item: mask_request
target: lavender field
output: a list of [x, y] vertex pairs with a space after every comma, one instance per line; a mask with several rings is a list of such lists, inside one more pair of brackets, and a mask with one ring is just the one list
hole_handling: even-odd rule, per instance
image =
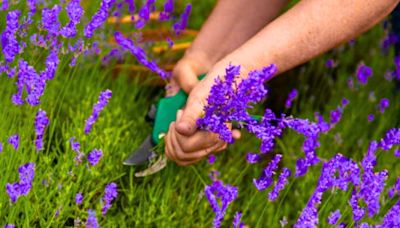
[[[123, 161], [152, 132], [152, 126], [145, 119], [149, 106], [165, 95], [164, 87], [173, 67], [193, 39], [212, 8], [215, 1], [126, 1], [104, 0], [82, 1], [4, 1], [0, 3], [1, 52], [0, 60], [0, 226], [11, 227], [272, 227], [400, 227], [400, 165], [400, 57], [396, 58], [394, 46], [400, 40], [390, 32], [391, 26], [387, 20], [361, 36], [289, 72], [274, 78], [276, 67], [272, 65], [249, 74], [249, 79], [237, 84], [233, 83], [240, 71], [240, 66], [230, 65], [214, 86], [203, 116], [197, 123], [200, 128], [218, 133], [225, 141], [234, 142], [224, 123], [235, 122], [242, 126], [242, 138], [229, 145], [226, 151], [211, 156], [195, 165], [184, 167], [171, 162], [159, 173], [141, 178], [135, 177], [138, 167], [123, 166]], [[165, 150], [160, 146], [157, 151], [161, 156]]]

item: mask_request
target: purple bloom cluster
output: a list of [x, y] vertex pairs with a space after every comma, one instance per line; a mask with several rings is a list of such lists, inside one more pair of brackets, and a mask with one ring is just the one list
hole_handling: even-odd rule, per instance
[[49, 124], [50, 123], [45, 111], [44, 111], [40, 109], [37, 113], [35, 119], [35, 125], [36, 141], [35, 139], [36, 150], [39, 151], [44, 149], [43, 142], [43, 138], [45, 131], [46, 128]]
[[58, 36], [61, 25], [59, 21], [58, 17], [62, 9], [59, 5], [54, 5], [52, 9], [46, 8], [45, 7], [42, 11], [42, 24], [43, 28], [47, 30], [49, 34], [50, 35], [54, 36]]
[[100, 150], [95, 149], [89, 153], [87, 157], [87, 159], [90, 165], [93, 166], [97, 165], [103, 155], [103, 152]]
[[180, 35], [182, 31], [184, 31], [187, 25], [190, 14], [191, 12], [192, 6], [189, 2], [189, 4], [187, 4], [184, 11], [181, 15], [179, 21], [178, 21], [173, 25], [173, 29], [177, 35]]
[[83, 200], [83, 194], [80, 192], [76, 194], [75, 199], [75, 203], [78, 205], [82, 204]]
[[332, 225], [335, 225], [340, 218], [341, 216], [340, 210], [337, 210], [333, 212], [332, 211], [329, 217], [328, 218], [328, 223]]
[[110, 11], [115, 2], [115, 0], [102, 0], [101, 3], [99, 10], [94, 14], [90, 22], [85, 26], [84, 31], [84, 36], [87, 38], [91, 38], [93, 35], [95, 30], [101, 27], [107, 19]]
[[8, 138], [8, 143], [15, 149], [13, 150], [18, 150], [20, 141], [20, 138], [18, 134], [14, 134], [16, 135], [13, 135]]
[[71, 38], [75, 37], [77, 32], [76, 25], [79, 24], [84, 12], [83, 8], [80, 5], [80, 0], [73, 0], [67, 5], [66, 10], [68, 15], [70, 19], [69, 23], [65, 26], [62, 28], [60, 32], [62, 36], [69, 38]]
[[174, 10], [174, 0], [165, 0], [164, 4], [164, 8], [162, 12], [160, 12], [160, 19], [161, 21], [165, 21], [170, 19], [172, 14]]
[[277, 199], [279, 195], [279, 192], [284, 189], [285, 185], [289, 184], [288, 183], [288, 178], [291, 174], [291, 171], [287, 168], [283, 168], [278, 180], [273, 189], [269, 194], [269, 196], [268, 194], [269, 200], [273, 201]]
[[400, 80], [400, 56], [398, 56], [394, 58], [394, 62], [396, 69], [394, 74], [397, 80]]
[[166, 72], [157, 65], [155, 61], [150, 61], [147, 56], [144, 50], [133, 42], [133, 41], [129, 39], [124, 37], [121, 33], [117, 32], [116, 32], [114, 36], [117, 43], [123, 48], [131, 52], [131, 54], [135, 56], [138, 62], [160, 76], [161, 78], [165, 79], [169, 77], [170, 73]]
[[385, 135], [381, 140], [379, 144], [379, 147], [383, 150], [390, 150], [393, 146], [398, 145], [400, 145], [400, 128], [395, 128], [388, 130]]
[[84, 156], [84, 155], [80, 150], [80, 143], [74, 139], [76, 138], [74, 137], [73, 137], [69, 139], [70, 145], [73, 151], [77, 153], [76, 154], [75, 159], [74, 159], [76, 163], [81, 163]]
[[[215, 214], [216, 214], [214, 219], [213, 222], [214, 227], [216, 228], [220, 227], [221, 222], [223, 219], [226, 211], [230, 203], [231, 203], [236, 199], [238, 194], [238, 190], [236, 187], [229, 185], [224, 185], [221, 181], [217, 180], [210, 185], [206, 186], [204, 191], [207, 198]], [[220, 199], [221, 203], [221, 204], [218, 203], [218, 199]]]
[[88, 212], [88, 218], [86, 224], [86, 228], [98, 228], [100, 227], [96, 217], [96, 212], [93, 210], [89, 209]]
[[258, 190], [260, 191], [264, 190], [270, 186], [273, 182], [273, 178], [272, 178], [275, 173], [275, 172], [282, 157], [282, 155], [277, 153], [268, 165], [263, 171], [260, 178], [258, 179], [253, 179], [253, 183]]
[[35, 171], [35, 164], [33, 163], [28, 163], [23, 165], [18, 168], [19, 176], [19, 182], [13, 183], [12, 184], [8, 183], [7, 182], [6, 189], [7, 193], [9, 196], [12, 202], [15, 203], [18, 198], [23, 195], [27, 195], [30, 191], [32, 187], [32, 182], [34, 177]]
[[265, 139], [270, 138], [270, 134], [264, 130], [272, 126], [269, 122], [270, 117], [266, 115], [260, 124], [249, 115], [246, 109], [251, 107], [251, 105], [260, 101], [266, 96], [267, 92], [264, 86], [264, 82], [272, 78], [277, 69], [274, 64], [259, 71], [252, 71], [249, 75], [247, 79], [241, 81], [237, 88], [235, 81], [240, 74], [240, 66], [229, 65], [226, 69], [224, 80], [219, 77], [215, 79], [215, 83], [211, 89], [210, 95], [207, 99], [208, 103], [204, 109], [205, 113], [204, 117], [197, 120], [197, 125], [202, 129], [217, 133], [218, 133], [221, 139], [229, 143], [233, 142], [232, 134], [226, 125], [227, 122], [235, 121], [239, 123], [243, 123], [250, 132], [257, 132], [259, 137]]
[[400, 190], [400, 177], [398, 177], [396, 182], [394, 186], [391, 188], [389, 190], [388, 194], [390, 198], [393, 198], [396, 193], [397, 195]]
[[116, 183], [112, 182], [105, 187], [105, 192], [102, 201], [103, 206], [102, 207], [101, 212], [102, 210], [102, 215], [105, 215], [107, 212], [110, 207], [111, 209], [111, 204], [113, 200], [117, 198], [118, 194], [117, 185]]
[[259, 154], [253, 153], [247, 153], [246, 158], [246, 159], [249, 164], [254, 164], [260, 161], [261, 157]]
[[234, 218], [232, 226], [234, 228], [243, 228], [244, 226], [244, 225], [241, 221], [242, 214], [240, 212], [236, 212]]
[[156, 0], [146, 0], [145, 2], [140, 9], [138, 13], [139, 17], [139, 18], [135, 25], [137, 29], [142, 29], [150, 18], [150, 14], [155, 11], [155, 4]]
[[15, 58], [15, 56], [19, 53], [20, 49], [18, 41], [16, 37], [16, 34], [19, 28], [19, 23], [18, 21], [21, 14], [21, 12], [17, 10], [15, 10], [7, 13], [6, 22], [6, 27], [4, 31], [1, 35], [1, 39], [2, 51], [5, 59], [8, 63], [12, 62]]
[[372, 76], [373, 72], [372, 68], [367, 66], [363, 64], [361, 64], [357, 69], [356, 76], [358, 80], [361, 84], [367, 84], [368, 80], [368, 78]]
[[290, 108], [292, 105], [293, 100], [295, 100], [297, 98], [298, 94], [298, 93], [297, 89], [293, 89], [288, 95], [288, 96], [285, 102], [285, 106], [286, 108]]
[[336, 64], [334, 60], [332, 59], [328, 59], [325, 64], [325, 67], [328, 68], [335, 68], [336, 66]]
[[380, 112], [383, 113], [384, 113], [386, 108], [389, 107], [390, 103], [390, 100], [386, 98], [382, 98], [379, 103], [379, 106], [378, 107]]
[[92, 113], [88, 119], [86, 121], [85, 128], [84, 130], [85, 134], [89, 134], [91, 130], [94, 123], [95, 123], [99, 116], [101, 111], [103, 110], [108, 103], [110, 98], [112, 97], [112, 93], [110, 90], [106, 90], [102, 92], [101, 91], [99, 98], [98, 97], [98, 102], [94, 105]]

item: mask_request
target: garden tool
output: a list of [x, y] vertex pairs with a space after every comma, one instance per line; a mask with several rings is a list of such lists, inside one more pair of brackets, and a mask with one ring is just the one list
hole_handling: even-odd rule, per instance
[[[147, 136], [140, 146], [123, 162], [124, 165], [135, 166], [148, 164], [148, 168], [143, 171], [136, 173], [134, 176], [141, 177], [153, 174], [159, 171], [165, 167], [167, 163], [166, 158], [164, 154], [157, 154], [154, 149], [160, 144], [161, 140], [166, 134], [168, 131], [170, 123], [176, 120], [176, 115], [179, 109], [182, 109], [186, 103], [188, 96], [182, 89], [178, 93], [173, 96], [161, 98], [156, 105], [152, 105], [146, 117], [146, 119], [153, 123], [153, 127], [151, 135]], [[204, 78], [206, 74], [204, 74], [199, 77], [200, 80]]]

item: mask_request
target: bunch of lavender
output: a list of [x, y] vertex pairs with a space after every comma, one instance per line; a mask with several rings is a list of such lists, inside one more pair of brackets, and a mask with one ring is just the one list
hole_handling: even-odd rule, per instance
[[85, 134], [89, 134], [91, 130], [93, 125], [96, 121], [98, 118], [100, 113], [105, 107], [108, 104], [109, 100], [112, 96], [112, 92], [110, 90], [106, 90], [102, 92], [101, 92], [97, 103], [94, 105], [92, 113], [88, 119], [86, 121], [85, 128], [84, 130]]
[[288, 183], [288, 178], [291, 174], [291, 172], [287, 167], [283, 168], [281, 173], [279, 176], [278, 180], [275, 185], [273, 189], [269, 194], [268, 197], [270, 201], [273, 201], [277, 199], [279, 195], [279, 192], [284, 189], [285, 185], [289, 184]]
[[[213, 224], [215, 228], [221, 227], [220, 226], [220, 225], [224, 217], [226, 211], [230, 203], [231, 203], [236, 199], [238, 194], [238, 190], [236, 187], [229, 185], [224, 185], [222, 181], [216, 180], [210, 185], [206, 186], [204, 191], [207, 198], [215, 214], [215, 219], [214, 217]], [[218, 198], [221, 202], [221, 204], [218, 203]]]
[[8, 183], [7, 182], [6, 189], [7, 193], [9, 196], [12, 202], [15, 203], [18, 198], [23, 195], [27, 195], [30, 191], [32, 187], [32, 183], [34, 178], [35, 170], [35, 164], [33, 163], [28, 163], [23, 165], [18, 168], [19, 176], [19, 182], [13, 183], [12, 184]]
[[99, 228], [100, 226], [97, 220], [96, 216], [96, 212], [94, 210], [90, 209], [88, 211], [88, 218], [86, 224], [86, 228]]
[[49, 124], [49, 120], [46, 114], [46, 112], [40, 109], [37, 113], [35, 119], [35, 128], [36, 138], [35, 142], [36, 150], [39, 151], [44, 149], [43, 144], [43, 138], [45, 131], [46, 128]]
[[19, 53], [20, 49], [18, 41], [16, 37], [16, 34], [19, 28], [19, 24], [18, 20], [21, 14], [21, 12], [17, 10], [15, 10], [7, 13], [6, 22], [6, 27], [4, 31], [1, 35], [1, 39], [2, 51], [4, 56], [7, 63], [12, 63], [15, 58], [15, 56]]
[[42, 24], [43, 28], [47, 31], [49, 35], [53, 37], [57, 37], [59, 35], [61, 24], [59, 21], [58, 17], [62, 9], [62, 7], [58, 5], [54, 5], [53, 8], [49, 9], [50, 8], [44, 8], [42, 11]]
[[101, 158], [102, 158], [103, 154], [104, 153], [100, 150], [95, 149], [89, 153], [87, 157], [87, 159], [90, 165], [93, 166], [97, 165]]
[[117, 198], [118, 194], [117, 185], [116, 183], [112, 182], [105, 187], [105, 192], [102, 201], [102, 209], [101, 209], [103, 217], [107, 212], [110, 207], [111, 209], [111, 204], [113, 200]]
[[164, 3], [164, 8], [162, 12], [160, 12], [160, 20], [162, 21], [166, 21], [170, 19], [174, 10], [174, 0], [166, 0]]
[[150, 61], [147, 56], [144, 50], [133, 42], [133, 41], [129, 39], [124, 37], [120, 32], [116, 32], [114, 35], [116, 42], [123, 48], [131, 52], [132, 55], [136, 57], [137, 61], [155, 73], [156, 73], [163, 79], [167, 79], [170, 75], [170, 73], [165, 71], [159, 67], [155, 61]]
[[184, 31], [187, 25], [190, 14], [192, 7], [191, 3], [187, 4], [184, 11], [181, 15], [179, 21], [178, 21], [173, 25], [173, 29], [177, 35], [180, 35], [182, 31]]
[[273, 176], [278, 167], [278, 165], [282, 157], [282, 155], [281, 154], [277, 154], [263, 171], [260, 178], [258, 179], [253, 179], [253, 183], [258, 190], [260, 191], [264, 190], [270, 186], [273, 182]]
[[20, 141], [20, 138], [18, 134], [17, 134], [10, 136], [8, 139], [8, 143], [12, 146], [14, 150], [18, 150]]
[[84, 12], [83, 8], [80, 5], [80, 0], [73, 0], [67, 5], [66, 10], [68, 15], [70, 19], [69, 23], [62, 28], [60, 32], [62, 36], [66, 37], [67, 38], [72, 38], [76, 36], [77, 32], [76, 25], [79, 24]]
[[[264, 82], [272, 78], [277, 69], [275, 65], [271, 65], [259, 71], [251, 71], [247, 79], [241, 81], [239, 85], [236, 86], [236, 80], [240, 74], [240, 66], [229, 65], [226, 69], [226, 73], [223, 79], [219, 77], [215, 78], [215, 83], [211, 89], [209, 97], [207, 99], [207, 105], [204, 109], [205, 115], [197, 120], [197, 124], [199, 128], [219, 134], [220, 138], [229, 143], [233, 142], [232, 134], [226, 125], [226, 123], [235, 121], [244, 125], [248, 124], [247, 128], [253, 132], [257, 132], [259, 128], [268, 126], [263, 126], [269, 121], [267, 116], [258, 129], [256, 126], [258, 121], [251, 117], [247, 110], [247, 109], [252, 107], [252, 105], [262, 100], [267, 95], [267, 91], [264, 86]], [[262, 134], [259, 136], [265, 138]], [[260, 134], [263, 132], [261, 129]]]
[[102, 0], [101, 3], [99, 10], [94, 14], [90, 22], [85, 26], [84, 31], [84, 36], [87, 38], [91, 38], [93, 35], [95, 30], [101, 27], [107, 19], [112, 7], [115, 2], [115, 0]]

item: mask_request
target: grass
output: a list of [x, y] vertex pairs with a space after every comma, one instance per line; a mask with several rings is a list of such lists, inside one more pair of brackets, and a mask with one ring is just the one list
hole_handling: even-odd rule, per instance
[[[14, 79], [0, 78], [0, 141], [4, 143], [4, 150], [0, 155], [0, 226], [10, 223], [22, 227], [51, 227], [74, 226], [74, 219], [86, 220], [88, 208], [96, 210], [101, 226], [108, 227], [210, 227], [214, 215], [202, 192], [206, 183], [210, 183], [208, 176], [210, 171], [216, 169], [220, 171], [220, 178], [225, 182], [239, 187], [239, 197], [228, 209], [223, 225], [229, 227], [235, 211], [243, 211], [243, 221], [251, 227], [280, 227], [280, 220], [287, 219], [290, 226], [295, 222], [316, 185], [322, 165], [313, 166], [306, 176], [290, 180], [290, 184], [285, 188], [276, 202], [268, 202], [267, 191], [258, 192], [252, 184], [252, 179], [258, 177], [262, 169], [268, 162], [268, 158], [260, 164], [248, 165], [245, 161], [246, 151], [257, 151], [258, 141], [247, 134], [227, 151], [218, 155], [216, 164], [211, 166], [203, 162], [191, 167], [179, 167], [170, 162], [166, 168], [155, 175], [143, 178], [134, 178], [135, 168], [122, 166], [122, 162], [141, 142], [151, 132], [151, 126], [143, 120], [149, 105], [162, 95], [162, 90], [142, 85], [137, 76], [142, 73], [125, 70], [113, 71], [114, 62], [104, 68], [98, 58], [80, 60], [76, 68], [70, 68], [65, 58], [55, 78], [48, 85], [40, 107], [21, 106], [17, 107], [11, 104], [10, 98], [16, 89]], [[358, 161], [361, 160], [370, 140], [380, 139], [388, 128], [399, 126], [400, 94], [395, 92], [394, 85], [383, 78], [386, 69], [393, 69], [392, 53], [386, 56], [381, 54], [378, 41], [384, 35], [380, 25], [357, 40], [354, 46], [345, 45], [300, 67], [276, 80], [296, 80], [295, 87], [299, 89], [300, 95], [293, 108], [285, 111], [299, 117], [313, 119], [313, 112], [318, 111], [328, 117], [330, 111], [338, 105], [344, 96], [350, 100], [341, 122], [328, 134], [321, 137], [321, 147], [317, 150], [320, 156], [327, 159], [339, 152]], [[32, 190], [28, 195], [22, 197], [14, 204], [10, 203], [4, 185], [18, 180], [17, 167], [27, 162], [36, 162], [36, 173]], [[349, 193], [337, 191], [324, 194], [324, 200], [319, 211], [321, 228], [326, 226], [326, 219], [330, 212], [338, 208], [342, 211], [344, 221], [351, 221], [351, 211], [347, 203]], [[301, 149], [303, 138], [291, 132], [287, 132], [278, 140], [275, 152], [284, 154], [283, 165], [294, 171], [295, 160], [303, 155]], [[104, 156], [96, 167], [87, 167], [86, 163], [77, 166], [74, 162], [75, 153], [70, 148], [68, 139], [74, 136], [81, 142], [85, 154], [96, 148], [103, 150]], [[90, 135], [86, 136], [83, 132], [84, 125], [100, 92], [108, 88], [114, 92], [109, 104], [101, 114]], [[47, 112], [51, 122], [45, 134], [45, 151], [36, 152], [33, 144], [34, 136], [33, 120], [39, 107]], [[357, 64], [362, 61], [374, 68], [374, 75], [367, 85], [351, 90], [347, 86], [347, 78], [354, 74]], [[113, 181], [119, 185], [119, 196], [106, 216], [100, 216], [101, 200], [105, 185]], [[393, 184], [400, 171], [391, 152], [379, 153], [377, 170], [387, 168], [390, 172], [388, 187]], [[197, 28], [205, 18], [204, 12], [208, 12], [212, 6], [208, 3], [194, 3], [192, 27]], [[15, 151], [5, 143], [10, 135], [20, 133], [21, 141], [20, 149]], [[386, 194], [382, 197], [383, 209], [380, 215], [366, 220], [377, 222], [395, 201], [387, 198]], [[393, 102], [384, 114], [376, 112], [377, 102], [383, 97], [388, 98]], [[328, 58], [333, 58], [340, 63], [337, 69], [325, 69], [324, 64]], [[78, 191], [84, 193], [84, 203], [79, 206], [75, 205], [75, 195]], [[27, 53], [26, 57], [40, 67], [40, 57]], [[375, 122], [367, 122], [368, 113], [376, 114]], [[376, 101], [369, 99], [371, 90], [375, 93]], [[281, 87], [270, 87], [274, 91], [280, 91]]]

